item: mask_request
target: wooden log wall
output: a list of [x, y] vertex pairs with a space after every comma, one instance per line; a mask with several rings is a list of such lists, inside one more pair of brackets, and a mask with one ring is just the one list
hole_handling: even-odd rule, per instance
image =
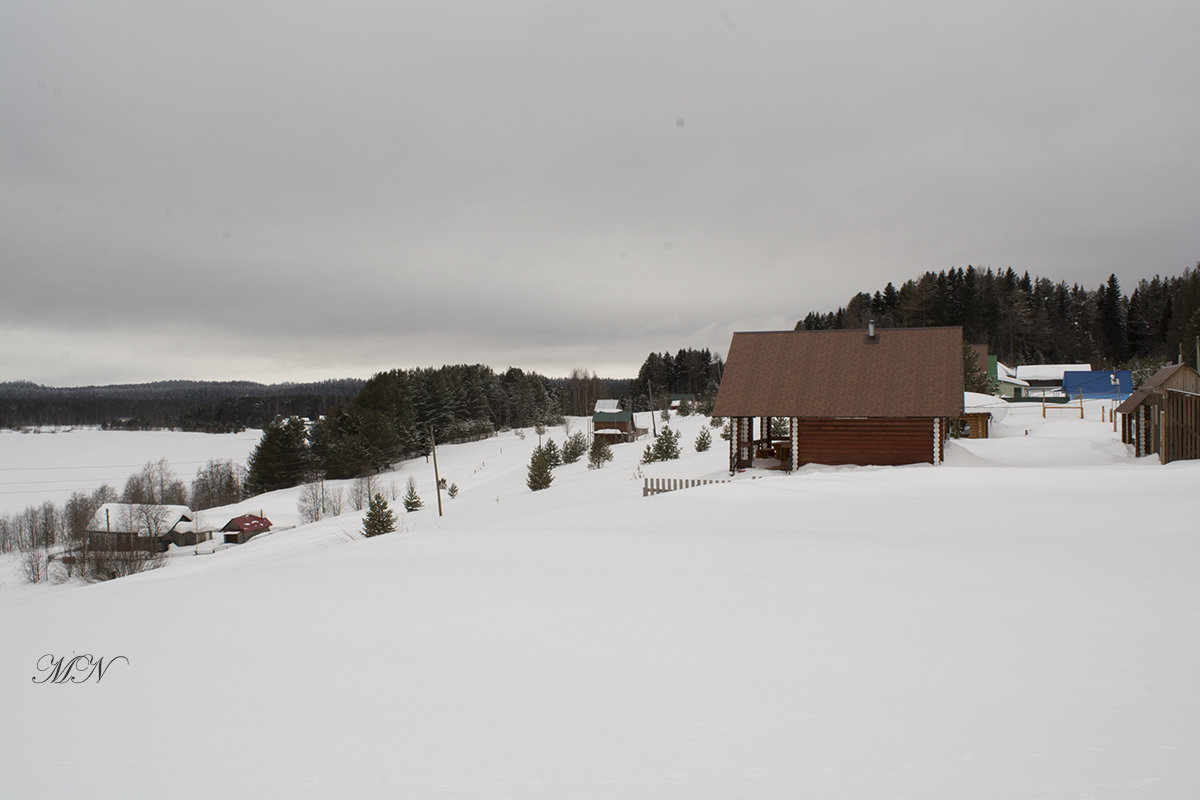
[[915, 463], [938, 463], [942, 439], [938, 425], [930, 418], [874, 418], [852, 419], [824, 418], [803, 418], [798, 421], [798, 464], [815, 463], [837, 465], [853, 464], [876, 465], [897, 465]]

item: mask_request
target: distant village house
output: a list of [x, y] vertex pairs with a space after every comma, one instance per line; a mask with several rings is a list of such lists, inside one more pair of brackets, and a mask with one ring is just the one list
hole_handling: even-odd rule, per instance
[[193, 545], [211, 538], [211, 532], [198, 531], [194, 514], [187, 506], [177, 505], [106, 503], [97, 510], [86, 529], [88, 549], [100, 551], [132, 551], [165, 552], [171, 544], [182, 546]]
[[262, 516], [251, 514], [246, 514], [230, 520], [221, 530], [224, 535], [224, 544], [242, 544], [257, 535], [271, 530], [272, 524], [270, 520]]

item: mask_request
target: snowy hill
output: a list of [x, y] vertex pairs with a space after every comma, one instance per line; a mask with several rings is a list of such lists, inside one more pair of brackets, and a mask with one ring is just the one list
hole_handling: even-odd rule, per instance
[[[1200, 464], [1134, 460], [1099, 417], [1098, 403], [1084, 422], [1064, 416], [1043, 422], [1038, 407], [1015, 407], [990, 440], [951, 442], [946, 466], [805, 468], [795, 475], [742, 474], [734, 482], [642, 498], [640, 476], [726, 478], [727, 444], [716, 436], [708, 454], [691, 451], [703, 418], [677, 419], [684, 459], [638, 467], [645, 441], [614, 447], [615, 461], [598, 472], [581, 463], [557, 468], [551, 488], [532, 494], [524, 484], [534, 433], [438, 449], [439, 472], [462, 490], [438, 518], [431, 466], [419, 459], [382, 478], [399, 488], [413, 475], [427, 507], [400, 517], [403, 532], [361, 540], [361, 511], [261, 536], [243, 545], [200, 557], [178, 550], [162, 570], [108, 583], [39, 593], [0, 592], [1, 787], [5, 796], [561, 797], [1188, 797], [1200, 792], [1196, 576], [1200, 555], [1191, 503]], [[84, 685], [35, 683], [39, 657], [76, 654], [128, 658]], [[297, 525], [295, 488], [212, 512], [216, 517], [262, 511], [279, 525]]]

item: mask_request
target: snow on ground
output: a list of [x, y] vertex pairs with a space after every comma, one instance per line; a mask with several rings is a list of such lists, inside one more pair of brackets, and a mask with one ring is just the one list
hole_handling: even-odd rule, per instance
[[[0, 592], [0, 731], [0, 783], [6, 796], [169, 796], [626, 798], [631, 797], [1191, 797], [1200, 792], [1200, 648], [1197, 644], [1199, 543], [1191, 507], [1200, 464], [1134, 460], [1089, 403], [1087, 420], [1015, 406], [990, 440], [951, 442], [944, 467], [806, 467], [791, 477], [763, 470], [737, 475], [736, 482], [641, 498], [641, 476], [726, 478], [727, 444], [715, 436], [710, 453], [691, 452], [702, 418], [680, 419], [682, 460], [638, 467], [645, 441], [615, 447], [616, 460], [598, 473], [579, 463], [558, 468], [551, 488], [534, 494], [523, 485], [534, 433], [438, 449], [439, 469], [462, 493], [437, 516], [431, 463], [407, 462], [384, 482], [416, 480], [426, 508], [400, 517], [404, 532], [360, 540], [361, 512], [269, 534], [211, 555], [174, 554], [164, 569], [127, 579], [33, 596]], [[98, 684], [34, 684], [39, 656], [71, 653], [124, 656]], [[293, 525], [298, 491], [287, 489], [220, 512], [261, 511]]]
[[212, 459], [229, 460], [243, 464], [261, 438], [261, 431], [249, 430], [234, 434], [212, 434], [163, 431], [106, 431], [95, 428], [43, 428], [22, 432], [0, 429], [0, 515], [11, 515], [48, 501], [62, 506], [74, 491], [89, 492], [106, 483], [120, 492], [129, 476], [139, 471], [148, 462], [166, 459], [181, 481], [190, 486], [198, 469]]

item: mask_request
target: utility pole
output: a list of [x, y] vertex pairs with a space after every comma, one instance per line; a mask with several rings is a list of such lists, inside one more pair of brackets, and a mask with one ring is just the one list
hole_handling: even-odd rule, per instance
[[[655, 410], [652, 391], [652, 385], [648, 379], [647, 384], [653, 433], [654, 437], [657, 438], [655, 415]], [[636, 431], [636, 422], [634, 422], [634, 427]]]
[[435, 474], [435, 483], [437, 494], [438, 508], [439, 518], [443, 515], [441, 495], [440, 476], [439, 478], [436, 455], [436, 443], [434, 435], [434, 430], [432, 425], [430, 425], [430, 436], [434, 470]]

